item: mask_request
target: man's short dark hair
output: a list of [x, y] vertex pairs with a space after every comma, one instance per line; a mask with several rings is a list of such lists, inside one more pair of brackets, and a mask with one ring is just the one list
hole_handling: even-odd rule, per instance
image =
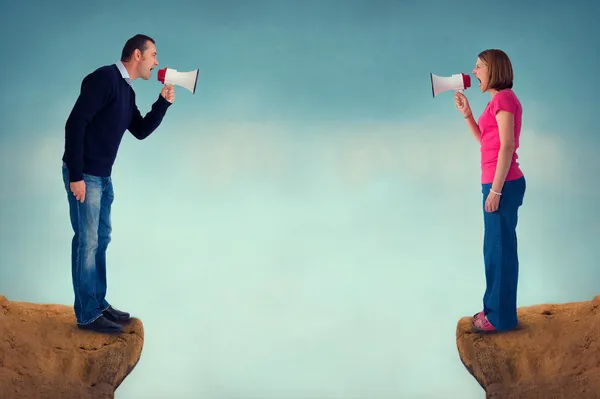
[[123, 48], [121, 57], [121, 61], [124, 62], [128, 61], [132, 56], [136, 49], [143, 53], [147, 48], [148, 42], [155, 44], [155, 40], [146, 35], [142, 34], [136, 34], [136, 35], [127, 40]]

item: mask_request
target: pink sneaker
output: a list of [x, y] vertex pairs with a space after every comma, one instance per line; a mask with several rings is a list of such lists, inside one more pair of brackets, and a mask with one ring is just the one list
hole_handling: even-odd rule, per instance
[[475, 320], [480, 319], [478, 318], [484, 317], [484, 313], [483, 311], [479, 311], [481, 312], [474, 314], [476, 315], [473, 315], [472, 319]]
[[478, 332], [493, 332], [497, 331], [495, 327], [489, 322], [485, 316], [483, 317], [479, 316], [481, 317], [475, 318], [473, 319], [472, 324], [473, 328]]

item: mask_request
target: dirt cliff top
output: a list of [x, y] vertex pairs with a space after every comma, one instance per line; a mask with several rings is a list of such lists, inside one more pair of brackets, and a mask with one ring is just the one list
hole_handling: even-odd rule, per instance
[[43, 398], [113, 399], [116, 389], [133, 369], [140, 358], [143, 345], [143, 323], [135, 317], [125, 324], [125, 332], [121, 334], [103, 334], [77, 329], [73, 307], [51, 304], [39, 304], [9, 301], [4, 296], [0, 296], [0, 390], [2, 398], [26, 398], [30, 399]]
[[482, 334], [473, 332], [471, 326], [471, 317], [459, 319], [456, 335], [459, 356], [464, 365], [484, 389], [489, 399], [549, 399], [577, 399], [600, 398], [600, 295], [590, 301], [561, 304], [547, 304], [518, 308], [519, 329], [508, 332]]

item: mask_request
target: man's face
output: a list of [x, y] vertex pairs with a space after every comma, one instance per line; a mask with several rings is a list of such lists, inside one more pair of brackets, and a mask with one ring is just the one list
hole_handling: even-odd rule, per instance
[[155, 45], [149, 41], [147, 44], [147, 48], [141, 56], [138, 63], [138, 73], [140, 77], [146, 80], [150, 79], [152, 71], [158, 64], [157, 57], [157, 53]]

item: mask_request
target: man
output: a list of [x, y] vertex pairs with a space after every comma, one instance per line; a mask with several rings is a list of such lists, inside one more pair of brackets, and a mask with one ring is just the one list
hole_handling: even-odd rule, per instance
[[112, 169], [122, 137], [127, 130], [139, 140], [146, 138], [159, 126], [168, 108], [174, 102], [174, 89], [172, 85], [164, 86], [150, 112], [143, 118], [136, 105], [132, 81], [138, 78], [148, 80], [154, 68], [158, 65], [155, 41], [147, 36], [138, 34], [127, 41], [123, 48], [120, 61], [115, 64], [100, 67], [83, 79], [79, 96], [66, 122], [65, 131], [65, 148], [63, 158], [63, 178], [68, 198], [71, 224], [74, 231], [72, 243], [72, 278], [75, 297], [74, 308], [77, 324], [80, 328], [102, 332], [122, 332], [124, 327], [119, 323], [129, 319], [130, 315], [111, 306], [106, 299], [106, 250], [111, 238], [111, 207], [114, 197], [111, 175]]

